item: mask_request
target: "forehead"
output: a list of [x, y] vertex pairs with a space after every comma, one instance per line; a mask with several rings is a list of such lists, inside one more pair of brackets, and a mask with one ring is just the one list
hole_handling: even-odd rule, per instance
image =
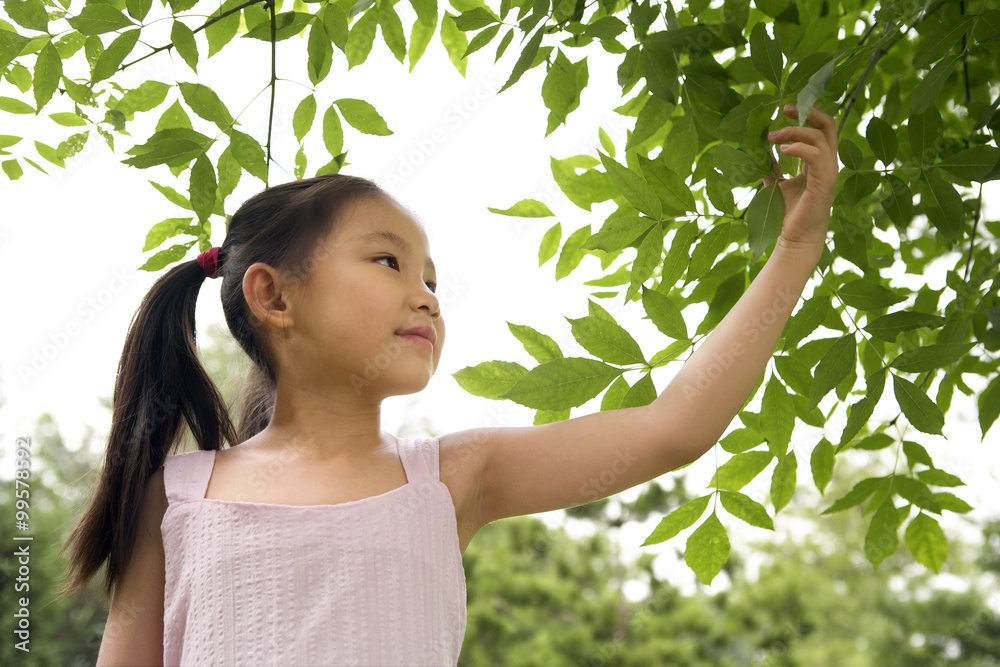
[[338, 243], [353, 245], [391, 244], [406, 252], [422, 253], [428, 257], [428, 263], [432, 268], [434, 263], [429, 260], [429, 240], [421, 223], [407, 210], [397, 203], [378, 197], [357, 201], [347, 208], [336, 235]]

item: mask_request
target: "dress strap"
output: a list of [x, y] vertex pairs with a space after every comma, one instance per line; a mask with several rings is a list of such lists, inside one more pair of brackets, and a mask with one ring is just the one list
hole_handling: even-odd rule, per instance
[[196, 450], [174, 455], [168, 455], [164, 462], [164, 481], [165, 491], [169, 504], [204, 498], [213, 469], [216, 450]]
[[405, 469], [408, 475], [412, 472], [414, 479], [426, 479], [439, 480], [439, 459], [438, 454], [439, 446], [438, 437], [432, 438], [398, 438], [399, 452]]

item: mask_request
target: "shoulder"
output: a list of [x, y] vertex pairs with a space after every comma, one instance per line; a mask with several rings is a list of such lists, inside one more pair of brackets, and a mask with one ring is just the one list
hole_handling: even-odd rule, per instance
[[438, 436], [440, 471], [440, 480], [450, 488], [456, 506], [456, 510], [469, 524], [477, 529], [481, 527], [484, 472], [487, 460], [488, 442], [484, 429], [471, 429], [463, 431], [458, 431]]

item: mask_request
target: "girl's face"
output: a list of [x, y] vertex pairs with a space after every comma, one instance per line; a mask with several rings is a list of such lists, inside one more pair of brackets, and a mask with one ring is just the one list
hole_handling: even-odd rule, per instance
[[[330, 236], [313, 252], [314, 266], [296, 306], [295, 328], [301, 334], [298, 343], [306, 354], [295, 354], [305, 366], [296, 370], [322, 384], [343, 383], [358, 393], [379, 398], [417, 392], [427, 385], [439, 362], [446, 332], [435, 291], [437, 279], [426, 234], [416, 221], [396, 203], [375, 197], [349, 205]], [[430, 340], [399, 334], [414, 327], [427, 327]]]

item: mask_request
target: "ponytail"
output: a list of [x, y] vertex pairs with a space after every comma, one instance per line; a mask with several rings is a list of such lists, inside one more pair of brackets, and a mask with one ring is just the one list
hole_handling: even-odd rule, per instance
[[206, 274], [196, 259], [177, 264], [157, 280], [142, 301], [129, 328], [119, 363], [113, 396], [112, 423], [102, 469], [89, 504], [62, 550], [70, 550], [68, 577], [60, 591], [61, 596], [80, 592], [106, 563], [103, 593], [109, 600], [130, 559], [139, 525], [139, 513], [146, 484], [177, 446], [183, 417], [200, 450], [216, 450], [243, 442], [265, 429], [274, 412], [276, 375], [260, 334], [261, 321], [251, 312], [242, 292], [242, 279], [250, 265], [260, 261], [296, 277], [308, 275], [313, 263], [312, 250], [327, 235], [347, 204], [372, 197], [393, 198], [372, 181], [356, 176], [329, 174], [268, 187], [244, 202], [229, 221], [218, 259], [223, 309], [230, 331], [252, 362], [244, 380], [239, 402], [240, 424], [235, 428], [222, 395], [199, 360], [196, 343], [195, 305]]

